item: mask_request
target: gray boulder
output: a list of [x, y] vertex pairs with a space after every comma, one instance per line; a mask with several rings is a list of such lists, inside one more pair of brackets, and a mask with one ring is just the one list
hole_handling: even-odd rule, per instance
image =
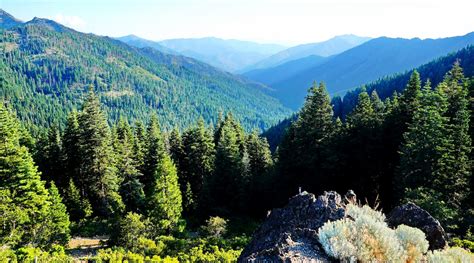
[[290, 199], [288, 205], [283, 208], [273, 210], [265, 221], [255, 233], [249, 245], [244, 249], [239, 258], [239, 262], [332, 262], [329, 257], [320, 246], [317, 236], [317, 230], [326, 222], [340, 219], [344, 217], [345, 211], [343, 207], [343, 203], [339, 194], [331, 191], [323, 194], [316, 199], [314, 195], [306, 192], [297, 195]]
[[441, 249], [445, 248], [447, 244], [447, 236], [443, 228], [440, 223], [425, 210], [412, 203], [407, 203], [407, 204], [399, 206], [393, 209], [391, 213], [387, 216], [387, 222], [389, 226], [394, 228], [402, 224], [409, 226], [418, 228], [424, 232], [429, 243], [429, 250]]

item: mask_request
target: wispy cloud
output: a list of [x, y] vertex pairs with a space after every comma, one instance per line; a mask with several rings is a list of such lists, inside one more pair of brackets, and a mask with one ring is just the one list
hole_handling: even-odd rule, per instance
[[56, 14], [53, 18], [55, 21], [64, 25], [72, 28], [77, 30], [81, 30], [85, 29], [86, 25], [86, 23], [81, 17], [72, 15]]

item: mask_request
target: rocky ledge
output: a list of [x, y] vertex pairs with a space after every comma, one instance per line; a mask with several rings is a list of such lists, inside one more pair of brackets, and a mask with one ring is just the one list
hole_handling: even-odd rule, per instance
[[[351, 191], [343, 198], [336, 192], [330, 190], [317, 198], [313, 194], [304, 192], [291, 198], [287, 206], [273, 210], [259, 229], [255, 232], [251, 241], [241, 254], [238, 262], [332, 262], [331, 258], [326, 254], [320, 245], [317, 237], [318, 229], [328, 221], [341, 220], [345, 214], [345, 205], [349, 199], [355, 199], [355, 195]], [[401, 224], [416, 227], [424, 231], [430, 244], [430, 249], [436, 249], [446, 247], [446, 234], [438, 221], [431, 216], [428, 212], [413, 204], [409, 203], [395, 208], [389, 215], [387, 220], [388, 226], [395, 227]]]

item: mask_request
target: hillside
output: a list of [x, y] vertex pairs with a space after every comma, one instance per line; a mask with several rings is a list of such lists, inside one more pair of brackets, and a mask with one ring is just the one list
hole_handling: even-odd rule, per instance
[[343, 94], [347, 91], [358, 86], [375, 80], [383, 76], [392, 74], [413, 68], [421, 65], [446, 54], [460, 49], [474, 43], [474, 32], [463, 36], [437, 39], [426, 39], [422, 40], [417, 38], [413, 39], [389, 38], [385, 37], [374, 39], [367, 42], [333, 57], [326, 62], [294, 75], [287, 79], [273, 84], [272, 87], [277, 90], [276, 95], [286, 106], [296, 109], [301, 106], [308, 87], [310, 86], [313, 81], [322, 81], [327, 84], [328, 90], [331, 95]]
[[244, 69], [243, 72], [246, 73], [258, 69], [265, 69], [275, 67], [290, 61], [296, 60], [310, 56], [316, 56], [327, 57], [338, 54], [361, 44], [371, 39], [367, 37], [361, 37], [353, 35], [341, 35], [322, 42], [298, 45], [284, 50], [265, 59], [251, 66]]
[[117, 40], [78, 32], [50, 20], [35, 18], [33, 20], [4, 31], [0, 39], [2, 53], [0, 62], [2, 74], [0, 95], [17, 111], [20, 119], [31, 124], [44, 126], [59, 120], [64, 121], [67, 112], [81, 104], [84, 95], [91, 83], [99, 96], [111, 121], [116, 120], [123, 115], [131, 120], [146, 119], [156, 111], [163, 126], [168, 127], [176, 126], [187, 127], [202, 115], [207, 122], [215, 122], [220, 111], [231, 111], [242, 123], [247, 130], [254, 127], [265, 128], [290, 114], [289, 110], [281, 105], [276, 99], [264, 94], [265, 87], [225, 72], [190, 58], [166, 54], [148, 48], [142, 49], [131, 47]]
[[194, 58], [224, 70], [231, 72], [236, 72], [284, 49], [285, 47], [273, 44], [262, 44], [246, 41], [221, 39], [212, 37], [208, 37], [206, 38], [176, 39], [171, 39], [158, 42], [159, 44], [183, 55]]

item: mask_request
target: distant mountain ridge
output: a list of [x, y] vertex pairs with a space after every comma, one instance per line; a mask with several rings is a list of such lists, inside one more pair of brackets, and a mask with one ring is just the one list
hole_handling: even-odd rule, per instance
[[[328, 90], [331, 95], [344, 95], [345, 92], [356, 87], [375, 80], [383, 76], [400, 72], [414, 68], [430, 61], [436, 58], [458, 50], [474, 43], [474, 33], [470, 33], [463, 36], [435, 39], [426, 39], [422, 40], [418, 38], [410, 39], [381, 37], [373, 39], [353, 48], [332, 57], [323, 63], [307, 69], [291, 76], [291, 77], [277, 82], [273, 82], [271, 86], [276, 90], [275, 95], [278, 98], [287, 106], [295, 109], [299, 108], [302, 104], [308, 88], [314, 81], [321, 81], [326, 83]], [[271, 71], [265, 73], [271, 76]]]
[[131, 121], [149, 119], [151, 114], [156, 113], [163, 127], [169, 129], [175, 126], [183, 128], [195, 123], [199, 117], [203, 117], [207, 123], [216, 123], [219, 111], [232, 112], [247, 130], [258, 128], [262, 129], [289, 115], [291, 111], [283, 106], [278, 100], [266, 94], [271, 92], [266, 86], [226, 72], [191, 58], [163, 53], [153, 48], [136, 48], [109, 37], [81, 33], [48, 19], [37, 18], [7, 29], [4, 23], [0, 23], [3, 32], [0, 36], [0, 47], [3, 52], [0, 58], [0, 97], [16, 110], [20, 119], [33, 126], [48, 126], [53, 117], [57, 120], [65, 120], [67, 113], [80, 105], [91, 83], [112, 123], [124, 116]]
[[349, 34], [347, 35], [336, 36], [328, 40], [320, 42], [304, 44], [291, 47], [269, 57], [261, 61], [242, 70], [241, 73], [247, 73], [253, 70], [270, 68], [278, 66], [290, 61], [296, 60], [314, 55], [316, 56], [327, 57], [338, 54], [361, 44], [371, 39], [372, 38], [358, 36]]
[[1, 28], [6, 29], [8, 29], [19, 25], [23, 23], [22, 21], [17, 19], [2, 9], [0, 9], [0, 20]]
[[115, 38], [117, 39], [128, 44], [139, 48], [150, 47], [162, 52], [175, 55], [179, 55], [179, 53], [159, 44], [158, 42], [153, 41], [138, 37], [138, 36], [132, 34], [126, 36]]
[[315, 55], [311, 55], [306, 57], [290, 61], [280, 65], [274, 67], [262, 69], [257, 69], [244, 73], [243, 76], [247, 77], [254, 80], [265, 84], [270, 86], [274, 84], [287, 79], [308, 69], [321, 64], [328, 60], [330, 58]]
[[[153, 41], [135, 37], [125, 36], [118, 39], [128, 44], [139, 47], [149, 46], [169, 53], [169, 50], [182, 55], [197, 59], [204, 62], [224, 70], [231, 72], [235, 72], [258, 61], [284, 49], [285, 47], [273, 44], [262, 44], [248, 41], [214, 38], [216, 37], [196, 38], [171, 39], [160, 41]], [[162, 49], [167, 47], [168, 51]]]

